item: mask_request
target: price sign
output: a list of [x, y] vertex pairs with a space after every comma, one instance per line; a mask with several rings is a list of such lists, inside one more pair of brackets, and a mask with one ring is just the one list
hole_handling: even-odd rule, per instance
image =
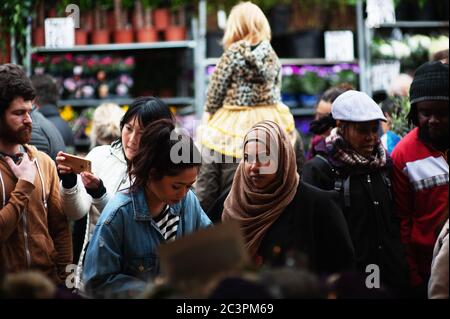
[[326, 60], [335, 61], [350, 61], [354, 60], [354, 48], [353, 31], [326, 31], [324, 35], [325, 41], [325, 56]]
[[385, 61], [372, 65], [371, 76], [372, 90], [374, 91], [381, 90], [385, 90], [387, 93], [393, 80], [400, 74], [400, 61]]
[[75, 44], [75, 25], [74, 21], [72, 17], [68, 17], [66, 18], [49, 18], [45, 19], [45, 46], [52, 48], [64, 48], [73, 47]]

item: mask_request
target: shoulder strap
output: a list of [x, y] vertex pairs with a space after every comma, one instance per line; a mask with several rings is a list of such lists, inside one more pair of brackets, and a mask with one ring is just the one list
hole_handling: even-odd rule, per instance
[[334, 168], [329, 162], [327, 158], [326, 158], [320, 154], [318, 154], [315, 156], [322, 160], [322, 162], [326, 163], [329, 168], [334, 174], [335, 177], [334, 190], [339, 193], [343, 190], [344, 192], [344, 203], [345, 207], [350, 207], [350, 176], [344, 179], [339, 173], [339, 171]]

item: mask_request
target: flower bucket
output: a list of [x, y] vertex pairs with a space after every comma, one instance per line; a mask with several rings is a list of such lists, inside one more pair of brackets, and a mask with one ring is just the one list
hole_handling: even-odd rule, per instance
[[165, 34], [165, 40], [168, 41], [182, 41], [186, 40], [186, 28], [182, 26], [170, 26], [166, 29]]
[[134, 41], [133, 36], [133, 31], [131, 30], [117, 30], [115, 31], [114, 32], [114, 42], [117, 43], [131, 43]]
[[91, 35], [92, 37], [91, 41], [92, 43], [93, 44], [108, 44], [110, 43], [109, 38], [109, 31], [107, 30], [94, 30]]
[[169, 27], [170, 21], [170, 14], [169, 9], [165, 8], [159, 8], [154, 10], [154, 24], [155, 28], [159, 31], [164, 30]]
[[89, 42], [87, 40], [88, 33], [86, 30], [78, 29], [76, 29], [75, 32], [75, 41], [76, 45], [85, 45]]
[[153, 42], [158, 41], [158, 32], [153, 28], [149, 27], [147, 28], [143, 28], [136, 31], [136, 36], [137, 42]]

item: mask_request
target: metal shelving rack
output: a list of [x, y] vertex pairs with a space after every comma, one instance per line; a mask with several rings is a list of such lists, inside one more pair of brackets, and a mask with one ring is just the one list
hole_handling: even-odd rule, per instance
[[[337, 61], [327, 60], [323, 58], [280, 58], [280, 61], [282, 65], [332, 65], [345, 63], [354, 64], [358, 63], [358, 60], [342, 61]], [[219, 58], [208, 58], [204, 60], [204, 64], [205, 66], [214, 65], [219, 61]]]
[[[192, 27], [193, 40], [164, 42], [139, 43], [121, 44], [89, 45], [79, 45], [68, 48], [63, 48], [31, 47], [31, 27], [27, 35], [27, 60], [28, 74], [31, 74], [31, 53], [53, 53], [74, 52], [78, 53], [87, 52], [130, 51], [143, 50], [172, 49], [192, 49], [194, 60], [194, 74], [195, 84], [193, 97], [184, 97], [162, 98], [162, 100], [168, 104], [177, 106], [177, 114], [183, 115], [195, 113], [199, 118], [201, 115], [204, 96], [206, 75], [205, 75], [203, 62], [206, 57], [206, 45], [205, 41], [206, 31], [206, 0], [199, 0], [199, 17], [192, 19], [191, 27]], [[95, 99], [72, 99], [68, 100], [59, 100], [59, 106], [70, 105], [77, 108], [93, 106], [97, 106], [107, 100]], [[120, 105], [130, 104], [133, 100], [132, 98], [109, 98], [108, 101], [114, 102]]]
[[[85, 107], [94, 107], [99, 105], [105, 101], [102, 99], [86, 99], [83, 98], [79, 99], [71, 99], [61, 100], [58, 102], [58, 106], [62, 106], [69, 105], [76, 108]], [[173, 98], [161, 98], [166, 104], [173, 105], [193, 105], [195, 100], [189, 97], [175, 97]], [[132, 103], [134, 99], [132, 98], [111, 98], [107, 101], [113, 102], [120, 105], [127, 105]]]
[[367, 27], [364, 18], [364, 9], [363, 0], [357, 0], [357, 18], [358, 40], [358, 50], [360, 59], [360, 86], [361, 90], [372, 96], [372, 91], [370, 83], [372, 63], [372, 58], [370, 50], [371, 43], [372, 43], [375, 30], [386, 28], [412, 28], [410, 29], [418, 28], [422, 29], [427, 28], [449, 28], [449, 21], [398, 21], [395, 23], [389, 23], [381, 24], [374, 28]]
[[188, 41], [157, 42], [145, 43], [114, 44], [90, 45], [77, 45], [73, 47], [67, 48], [57, 48], [37, 47], [32, 49], [32, 53], [46, 53], [71, 52], [92, 52], [113, 51], [136, 50], [164, 49], [177, 48], [195, 48], [196, 44], [192, 39]]

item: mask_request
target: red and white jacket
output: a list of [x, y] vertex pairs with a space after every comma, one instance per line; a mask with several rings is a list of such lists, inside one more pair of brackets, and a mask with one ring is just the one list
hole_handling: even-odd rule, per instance
[[416, 286], [427, 280], [430, 274], [433, 249], [440, 228], [443, 224], [448, 203], [449, 168], [446, 155], [419, 139], [419, 129], [415, 128], [400, 141], [392, 153], [392, 157], [394, 162], [393, 181], [396, 205], [396, 209], [401, 221], [401, 238], [406, 247], [411, 277], [411, 285]]

